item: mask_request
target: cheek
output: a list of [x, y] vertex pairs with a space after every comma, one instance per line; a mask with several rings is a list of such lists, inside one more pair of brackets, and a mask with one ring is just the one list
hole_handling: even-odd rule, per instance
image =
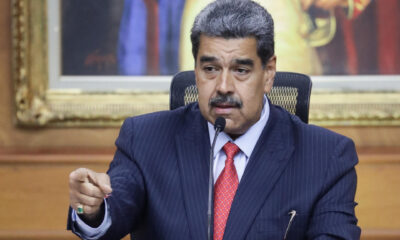
[[201, 106], [201, 107], [209, 105], [206, 103], [208, 103], [208, 99], [206, 95], [205, 95], [203, 91], [201, 95], [199, 91], [198, 98], [199, 105]]
[[207, 84], [209, 85], [202, 83], [204, 84], [198, 84], [198, 100], [200, 105], [203, 106], [208, 106], [209, 99], [211, 98], [212, 92], [212, 86], [208, 86], [211, 84]]
[[265, 85], [260, 83], [254, 83], [250, 84], [244, 84], [238, 88], [238, 92], [243, 102], [251, 103], [255, 103], [260, 100], [259, 99], [263, 97], [265, 89]]
[[240, 94], [240, 99], [241, 99], [243, 103], [243, 107], [241, 111], [246, 114], [250, 114], [250, 115], [258, 111], [260, 107], [262, 105], [264, 93], [264, 85], [257, 85], [257, 87], [253, 86], [248, 88], [242, 88], [243, 92], [242, 90]]

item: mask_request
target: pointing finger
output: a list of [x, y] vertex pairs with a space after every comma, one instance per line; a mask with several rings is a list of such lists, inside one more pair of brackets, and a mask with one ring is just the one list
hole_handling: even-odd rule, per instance
[[99, 207], [103, 202], [103, 198], [100, 198], [92, 197], [82, 194], [78, 194], [74, 202], [77, 204], [87, 205], [90, 206], [95, 207]]
[[92, 183], [88, 182], [84, 182], [84, 183], [79, 184], [78, 188], [78, 192], [85, 195], [92, 197], [101, 198], [101, 199], [105, 197], [105, 193], [96, 185], [95, 185]]
[[111, 185], [110, 183], [110, 179], [108, 175], [104, 173], [99, 173], [91, 172], [91, 170], [88, 174], [89, 180], [98, 187], [100, 188], [100, 189], [104, 194], [105, 195], [109, 195], [112, 191]]
[[88, 175], [89, 169], [84, 168], [80, 168], [78, 169], [77, 169], [72, 172], [71, 172], [69, 176], [70, 180], [75, 181], [79, 181], [83, 182], [88, 181]]

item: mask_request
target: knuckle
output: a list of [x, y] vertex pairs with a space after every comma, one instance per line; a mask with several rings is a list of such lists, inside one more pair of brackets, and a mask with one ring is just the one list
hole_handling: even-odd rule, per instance
[[75, 179], [76, 174], [76, 170], [71, 172], [70, 171], [69, 177], [69, 181], [70, 183], [74, 181], [72, 180]]
[[77, 187], [78, 182], [71, 178], [69, 180], [69, 188], [72, 189], [76, 189]]
[[76, 179], [82, 174], [86, 171], [85, 168], [79, 168], [77, 169], [76, 169], [69, 174], [69, 179], [73, 181]]

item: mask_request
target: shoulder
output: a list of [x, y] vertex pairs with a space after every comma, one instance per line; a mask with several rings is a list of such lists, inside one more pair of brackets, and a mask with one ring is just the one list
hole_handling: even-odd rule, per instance
[[279, 107], [274, 106], [273, 108], [275, 121], [278, 122], [279, 128], [289, 138], [287, 139], [294, 147], [295, 151], [298, 155], [307, 156], [308, 161], [312, 159], [320, 164], [326, 163], [328, 165], [332, 162], [338, 162], [346, 161], [349, 166], [357, 164], [358, 160], [355, 145], [352, 139], [343, 135], [322, 127], [311, 124], [307, 124], [303, 122], [296, 116], [289, 113], [285, 110]]
[[[358, 163], [358, 159], [354, 142], [350, 138], [322, 127], [304, 123], [297, 117], [285, 111], [284, 109], [278, 108], [277, 113], [279, 119], [277, 119], [280, 131], [285, 133], [285, 137], [283, 142], [288, 142], [288, 146], [292, 147], [291, 166], [302, 176], [307, 176], [317, 189], [323, 189], [324, 191], [337, 182], [346, 173], [355, 174], [354, 166]], [[352, 177], [349, 182], [354, 182], [356, 178]]]
[[156, 112], [151, 113], [138, 116], [130, 117], [125, 120], [121, 128], [121, 133], [122, 131], [129, 132], [135, 132], [135, 135], [145, 134], [160, 133], [167, 131], [173, 131], [183, 126], [185, 122], [185, 119], [198, 117], [200, 114], [197, 103], [193, 103], [183, 107], [178, 108], [174, 110], [168, 110]]
[[274, 112], [275, 112], [277, 116], [277, 120], [293, 134], [293, 136], [299, 140], [312, 140], [316, 142], [321, 141], [336, 142], [340, 141], [344, 141], [353, 142], [350, 138], [323, 127], [305, 123], [298, 117], [288, 112], [284, 109], [278, 106], [273, 106], [272, 108]]

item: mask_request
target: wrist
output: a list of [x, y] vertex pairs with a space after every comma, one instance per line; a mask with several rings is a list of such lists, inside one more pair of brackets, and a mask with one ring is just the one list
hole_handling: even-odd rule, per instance
[[83, 222], [84, 222], [88, 225], [93, 228], [97, 228], [101, 224], [104, 219], [105, 211], [105, 206], [104, 202], [103, 202], [98, 211], [94, 213], [90, 214], [80, 214], [79, 216]]

